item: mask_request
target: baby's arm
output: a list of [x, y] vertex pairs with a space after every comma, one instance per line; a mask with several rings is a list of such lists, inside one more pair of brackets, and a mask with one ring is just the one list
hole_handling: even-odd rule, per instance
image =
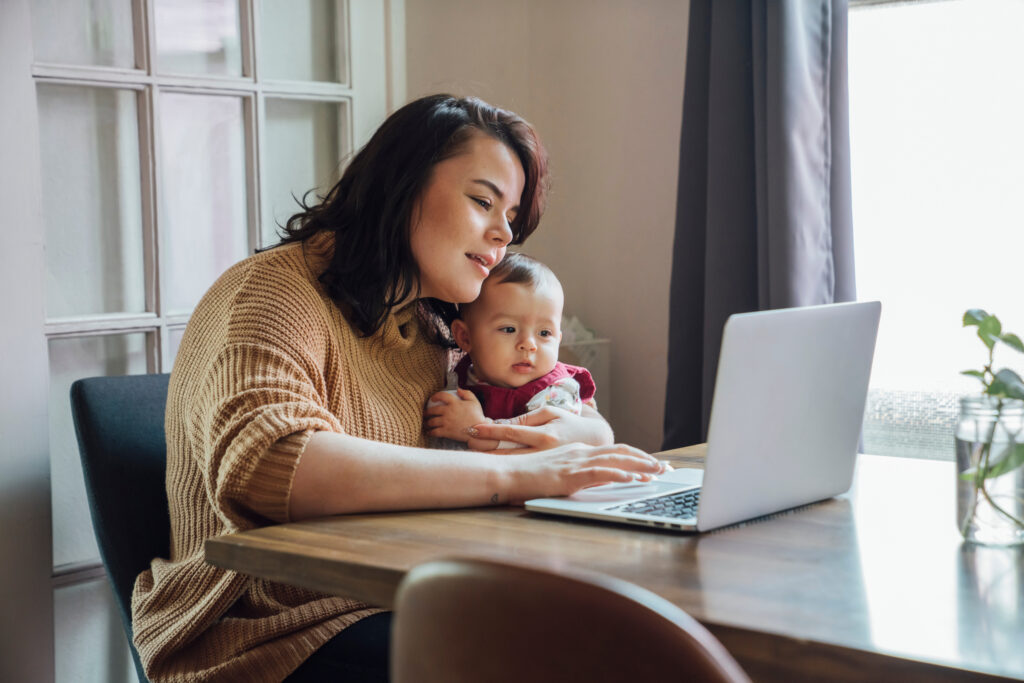
[[497, 447], [498, 441], [471, 439], [468, 430], [475, 425], [493, 422], [484, 416], [480, 402], [470, 390], [459, 389], [454, 392], [450, 391], [442, 391], [430, 397], [425, 412], [425, 425], [427, 436], [446, 438], [462, 442], [469, 442], [470, 447], [476, 450], [490, 450]]

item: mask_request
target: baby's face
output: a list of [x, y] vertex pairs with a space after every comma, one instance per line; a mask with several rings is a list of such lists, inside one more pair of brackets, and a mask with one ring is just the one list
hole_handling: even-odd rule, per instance
[[489, 280], [484, 283], [480, 296], [465, 312], [462, 320], [453, 322], [453, 331], [459, 346], [471, 356], [476, 375], [482, 380], [497, 386], [516, 388], [547, 374], [556, 365], [561, 334], [560, 325], [563, 303], [563, 294], [558, 283], [543, 283], [535, 288], [525, 284], [504, 282], [491, 284]]

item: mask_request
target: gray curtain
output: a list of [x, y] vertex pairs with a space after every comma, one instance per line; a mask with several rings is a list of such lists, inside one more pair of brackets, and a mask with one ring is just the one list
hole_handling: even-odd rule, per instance
[[672, 448], [705, 441], [723, 326], [729, 315], [739, 312], [855, 300], [850, 183], [847, 77], [847, 0], [691, 0], [681, 144], [677, 215], [670, 297], [669, 356], [663, 448]]

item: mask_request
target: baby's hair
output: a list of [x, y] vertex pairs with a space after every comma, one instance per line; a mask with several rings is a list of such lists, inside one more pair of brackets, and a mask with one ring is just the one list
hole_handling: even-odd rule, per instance
[[[543, 285], [551, 285], [561, 291], [561, 283], [550, 268], [538, 260], [523, 253], [509, 251], [500, 262], [491, 269], [488, 279], [500, 284], [508, 283], [525, 285], [535, 290]], [[457, 318], [463, 318], [466, 311], [472, 306], [474, 302], [459, 304]]]
[[558, 279], [550, 268], [541, 262], [523, 253], [508, 251], [504, 257], [490, 272], [489, 278], [495, 278], [498, 283], [526, 284], [535, 289], [543, 284], [559, 284]]

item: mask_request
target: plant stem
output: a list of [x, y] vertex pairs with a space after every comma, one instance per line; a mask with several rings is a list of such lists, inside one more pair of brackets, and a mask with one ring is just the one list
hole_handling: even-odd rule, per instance
[[[965, 517], [961, 532], [966, 536], [966, 532], [977, 511], [979, 492], [992, 508], [1018, 526], [1024, 527], [1024, 520], [1019, 519], [996, 503], [989, 494], [985, 485], [986, 477], [988, 472], [992, 443], [994, 439], [996, 429], [1000, 422], [1003, 405], [1003, 401], [1000, 397], [997, 401], [997, 412], [987, 439], [982, 445], [981, 455], [975, 469], [974, 486], [975, 490], [970, 513]], [[991, 349], [990, 352], [990, 364], [986, 369], [991, 366]]]

